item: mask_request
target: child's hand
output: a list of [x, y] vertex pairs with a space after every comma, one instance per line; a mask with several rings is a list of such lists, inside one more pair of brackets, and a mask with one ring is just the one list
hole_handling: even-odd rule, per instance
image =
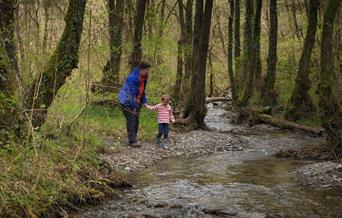
[[175, 119], [171, 119], [171, 123], [175, 123]]

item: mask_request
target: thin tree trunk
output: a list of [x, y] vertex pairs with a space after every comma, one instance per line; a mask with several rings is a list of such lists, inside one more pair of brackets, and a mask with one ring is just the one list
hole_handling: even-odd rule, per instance
[[184, 9], [182, 0], [178, 0], [179, 15], [180, 33], [180, 38], [178, 42], [177, 62], [177, 71], [176, 80], [174, 88], [174, 93], [173, 97], [177, 103], [180, 97], [180, 93], [182, 84], [183, 70], [184, 63], [183, 58], [183, 53], [185, 41], [186, 34], [185, 32], [185, 28]]
[[48, 61], [47, 65], [44, 69], [33, 82], [25, 99], [26, 107], [32, 109], [31, 116], [32, 122], [35, 127], [39, 127], [44, 124], [47, 115], [48, 109], [52, 104], [59, 89], [64, 85], [66, 78], [70, 76], [73, 69], [78, 67], [78, 54], [83, 27], [83, 23], [85, 11], [86, 0], [69, 0], [68, 10], [65, 18], [66, 24], [61, 38], [53, 54]]
[[292, 5], [292, 15], [295, 27], [295, 30], [297, 38], [301, 40], [303, 38], [303, 34], [300, 28], [299, 27], [297, 19], [297, 9], [296, 2], [295, 0], [291, 0], [292, 2], [291, 7]]
[[162, 0], [161, 5], [159, 21], [158, 26], [158, 36], [157, 41], [155, 45], [154, 55], [154, 59], [157, 66], [163, 62], [162, 57], [160, 53], [160, 48], [164, 31], [166, 21], [165, 20], [165, 16], [166, 0]]
[[319, 6], [319, 0], [310, 0], [309, 5], [309, 11], [307, 31], [301, 56], [298, 69], [295, 86], [288, 104], [286, 115], [285, 115], [287, 119], [295, 121], [308, 116], [312, 114], [314, 107], [311, 99], [308, 92], [311, 87], [311, 82], [309, 78], [309, 74], [310, 62], [315, 42], [316, 33], [317, 25], [317, 14]]
[[103, 91], [108, 91], [112, 92], [116, 90], [116, 88], [119, 83], [119, 74], [121, 61], [122, 47], [123, 24], [124, 6], [124, 0], [108, 0], [108, 6], [109, 28], [109, 35], [110, 55], [109, 59], [103, 69], [103, 77], [101, 83]]
[[324, 15], [322, 35], [321, 50], [321, 66], [320, 79], [318, 89], [319, 99], [320, 113], [322, 125], [326, 132], [327, 136], [328, 144], [332, 152], [335, 152], [342, 155], [342, 111], [334, 91], [334, 76], [333, 49], [333, 38], [334, 24], [337, 14], [341, 7], [341, 0], [329, 0]]
[[133, 68], [141, 61], [142, 57], [142, 43], [144, 20], [145, 16], [146, 4], [146, 0], [138, 0], [137, 3], [136, 10], [135, 23], [134, 35], [133, 46], [133, 50], [131, 54], [130, 61], [131, 68]]
[[[185, 37], [183, 53], [184, 57], [184, 78], [182, 84], [182, 93], [187, 93], [190, 91], [190, 82], [192, 66], [192, 39], [193, 31], [192, 27], [193, 23], [192, 24], [193, 8], [193, 0], [187, 0], [185, 8]], [[183, 94], [184, 99], [186, 95]]]
[[276, 103], [276, 97], [277, 95], [274, 86], [276, 78], [277, 55], [277, 44], [278, 36], [277, 32], [278, 28], [278, 23], [277, 0], [270, 0], [269, 8], [270, 20], [269, 44], [268, 52], [267, 67], [267, 74], [265, 80], [265, 81], [262, 92], [262, 96], [263, 104], [266, 105], [272, 105]]
[[48, 36], [49, 32], [50, 16], [50, 9], [51, 5], [50, 0], [45, 0], [43, 1], [44, 17], [45, 21], [44, 22], [43, 39], [42, 48], [42, 56], [43, 58], [46, 57], [47, 53], [46, 51], [47, 49]]
[[232, 101], [235, 106], [236, 103], [238, 98], [236, 84], [233, 67], [233, 24], [235, 9], [234, 4], [234, 0], [230, 0], [230, 15], [228, 19], [228, 73], [230, 85], [232, 96]]
[[240, 57], [241, 48], [240, 35], [240, 13], [241, 15], [240, 8], [240, 0], [233, 0], [235, 1], [234, 4], [234, 45], [235, 43], [234, 52], [234, 58], [237, 59]]

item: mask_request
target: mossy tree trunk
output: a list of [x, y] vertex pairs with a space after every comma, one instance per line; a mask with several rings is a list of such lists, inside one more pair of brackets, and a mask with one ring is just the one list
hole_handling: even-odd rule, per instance
[[243, 107], [247, 106], [249, 100], [253, 93], [254, 83], [255, 55], [254, 57], [255, 52], [253, 51], [254, 47], [253, 42], [254, 41], [253, 36], [253, 32], [254, 0], [246, 0], [246, 4], [245, 6], [246, 12], [245, 17], [246, 15], [244, 38], [244, 47], [243, 62], [241, 67], [240, 92], [238, 103], [238, 107]]
[[276, 103], [277, 94], [274, 88], [276, 78], [277, 56], [277, 42], [278, 36], [277, 32], [278, 28], [278, 23], [277, 0], [270, 0], [269, 9], [270, 20], [269, 37], [269, 43], [267, 63], [267, 72], [264, 84], [262, 90], [262, 103], [265, 105], [272, 105]]
[[307, 31], [305, 38], [304, 45], [301, 56], [298, 70], [296, 80], [295, 87], [290, 98], [287, 106], [287, 110], [285, 115], [287, 119], [293, 120], [295, 121], [308, 116], [312, 114], [314, 107], [311, 99], [308, 92], [311, 87], [311, 82], [309, 78], [309, 73], [310, 63], [312, 52], [314, 47], [317, 27], [317, 13], [319, 8], [320, 0], [310, 0], [309, 5], [309, 11]]
[[20, 137], [24, 130], [22, 115], [20, 109], [17, 80], [17, 70], [15, 54], [15, 48], [13, 40], [15, 1], [4, 1], [0, 1], [0, 25], [1, 23], [0, 32], [0, 146], [3, 146], [11, 141]]
[[25, 99], [26, 108], [32, 109], [31, 116], [33, 127], [40, 127], [45, 121], [49, 107], [51, 106], [58, 91], [65, 83], [66, 78], [70, 76], [73, 69], [77, 68], [78, 66], [79, 55], [78, 54], [83, 27], [84, 13], [85, 15], [86, 0], [69, 0], [68, 8], [65, 19], [66, 24], [63, 33], [55, 51], [49, 59], [44, 69], [33, 82]]
[[125, 0], [108, 0], [108, 7], [109, 29], [109, 37], [110, 53], [110, 57], [103, 69], [103, 77], [101, 83], [103, 87], [102, 90], [107, 91], [111, 91], [111, 92], [115, 91], [118, 85], [119, 81], [119, 74], [121, 61], [122, 47], [122, 40], [124, 20], [123, 21], [124, 9]]
[[230, 0], [230, 14], [228, 20], [228, 73], [231, 91], [232, 97], [232, 101], [234, 105], [236, 104], [238, 97], [237, 90], [237, 86], [234, 73], [233, 62], [233, 26], [235, 10], [234, 4], [234, 0]]
[[211, 21], [212, 12], [213, 4], [213, 0], [206, 0], [204, 10], [203, 12], [203, 0], [196, 0], [194, 35], [193, 46], [193, 62], [191, 80], [191, 90], [187, 100], [184, 112], [183, 118], [185, 118], [188, 124], [195, 128], [205, 128], [204, 119], [206, 114], [205, 93], [205, 82], [206, 74], [207, 56], [208, 52]]
[[15, 14], [17, 1], [13, 0], [1, 0], [0, 3], [0, 30], [5, 44], [5, 48], [9, 59], [9, 66], [12, 72], [16, 73], [17, 78], [18, 76], [19, 78], [19, 72], [17, 60], [16, 55], [16, 47], [14, 39], [15, 23]]
[[133, 45], [133, 49], [131, 54], [130, 61], [131, 68], [133, 68], [141, 61], [142, 57], [142, 46], [143, 28], [145, 15], [146, 7], [147, 0], [137, 0], [136, 8], [135, 23], [134, 34]]
[[254, 71], [255, 79], [255, 86], [257, 90], [260, 90], [262, 86], [262, 68], [261, 64], [260, 45], [261, 23], [262, 5], [262, 0], [255, 0], [254, 26], [253, 35], [254, 33], [253, 40], [254, 47], [253, 51], [255, 56], [255, 67]]
[[341, 154], [342, 152], [342, 109], [337, 100], [336, 91], [334, 83], [334, 77], [335, 71], [334, 64], [333, 49], [334, 51], [333, 45], [334, 23], [335, 23], [336, 17], [341, 7], [341, 0], [329, 0], [324, 13], [321, 47], [321, 64], [320, 79], [318, 89], [319, 99], [320, 113], [322, 125], [325, 130], [327, 134], [327, 140], [331, 151]]

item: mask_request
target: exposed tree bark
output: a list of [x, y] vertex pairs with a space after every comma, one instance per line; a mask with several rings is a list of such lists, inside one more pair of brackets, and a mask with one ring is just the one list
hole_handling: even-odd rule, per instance
[[130, 64], [132, 68], [134, 67], [141, 61], [142, 57], [142, 37], [145, 14], [146, 6], [146, 0], [138, 0], [137, 3], [136, 7], [135, 24], [134, 32], [133, 49], [130, 59]]
[[254, 27], [253, 34], [254, 34], [253, 38], [254, 49], [253, 49], [255, 57], [255, 67], [254, 71], [255, 77], [255, 86], [257, 90], [260, 90], [262, 86], [262, 68], [261, 64], [260, 47], [260, 43], [261, 23], [262, 4], [262, 0], [255, 0]]
[[193, 55], [193, 62], [191, 82], [192, 86], [191, 91], [188, 97], [184, 113], [184, 117], [190, 125], [194, 128], [205, 128], [204, 119], [206, 113], [205, 96], [205, 85], [206, 71], [207, 57], [209, 42], [210, 31], [212, 11], [213, 5], [213, 0], [206, 0], [204, 12], [203, 11], [203, 0], [196, 0], [195, 27], [194, 26]]
[[232, 96], [232, 103], [235, 105], [237, 101], [238, 97], [237, 90], [237, 86], [234, 73], [233, 66], [233, 21], [235, 12], [234, 1], [235, 0], [230, 0], [230, 15], [228, 19], [228, 73], [230, 85]]
[[240, 35], [240, 13], [241, 15], [240, 8], [240, 0], [233, 0], [235, 1], [234, 4], [234, 45], [235, 43], [234, 51], [234, 58], [236, 59], [240, 57], [241, 48]]
[[342, 109], [338, 103], [336, 93], [334, 89], [334, 73], [333, 42], [333, 38], [334, 24], [337, 14], [341, 7], [341, 0], [329, 0], [324, 13], [323, 28], [322, 34], [321, 51], [321, 64], [320, 79], [318, 89], [321, 123], [327, 134], [328, 145], [332, 152], [335, 152], [341, 154], [342, 152]]
[[110, 57], [103, 69], [103, 77], [101, 83], [104, 91], [115, 91], [117, 86], [119, 82], [119, 74], [121, 61], [122, 47], [122, 43], [123, 27], [124, 23], [123, 19], [124, 11], [124, 0], [108, 0], [108, 6], [109, 28], [109, 37], [110, 53]]
[[310, 63], [312, 52], [314, 47], [316, 34], [317, 24], [317, 13], [319, 6], [319, 0], [310, 0], [309, 5], [309, 13], [307, 31], [301, 56], [298, 70], [297, 74], [295, 87], [290, 98], [288, 103], [286, 115], [285, 115], [287, 119], [296, 121], [302, 118], [308, 117], [314, 111], [314, 107], [311, 99], [308, 92], [311, 87], [311, 82], [309, 78], [309, 73]]
[[255, 58], [253, 50], [253, 23], [254, 7], [253, 0], [246, 0], [246, 15], [244, 39], [244, 53], [242, 70], [241, 81], [240, 80], [241, 86], [240, 93], [238, 102], [238, 106], [244, 107], [247, 106], [249, 98], [252, 96], [254, 87], [254, 76], [255, 62]]
[[65, 18], [66, 24], [62, 36], [53, 54], [49, 59], [47, 65], [44, 69], [33, 82], [25, 100], [25, 106], [32, 109], [31, 116], [33, 125], [36, 127], [40, 127], [45, 121], [49, 106], [51, 106], [58, 91], [64, 84], [67, 77], [71, 75], [72, 70], [78, 66], [78, 51], [80, 46], [80, 42], [83, 29], [83, 24], [86, 2], [86, 0], [69, 0], [68, 10]]
[[277, 32], [278, 28], [278, 23], [277, 0], [270, 0], [269, 9], [270, 19], [269, 46], [268, 51], [267, 68], [267, 72], [264, 84], [262, 91], [262, 100], [264, 105], [272, 105], [276, 103], [276, 99], [277, 95], [274, 86], [276, 78], [277, 53], [277, 44], [278, 36]]

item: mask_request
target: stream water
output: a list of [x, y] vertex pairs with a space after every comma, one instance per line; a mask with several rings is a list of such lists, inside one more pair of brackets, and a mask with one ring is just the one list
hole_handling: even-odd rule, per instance
[[225, 110], [210, 106], [206, 121], [207, 125], [215, 130], [234, 131], [238, 136], [250, 142], [251, 146], [243, 150], [220, 153], [208, 156], [200, 156], [192, 159], [180, 158], [165, 159], [154, 167], [129, 175], [134, 188], [122, 191], [117, 199], [100, 206], [86, 209], [75, 217], [179, 217], [342, 217], [342, 191], [333, 189], [315, 190], [301, 186], [301, 180], [292, 174], [295, 169], [312, 162], [287, 159], [273, 159], [272, 154], [282, 148], [297, 148], [321, 143], [322, 139], [276, 129], [261, 125], [254, 127], [240, 126], [231, 124], [225, 114]]

